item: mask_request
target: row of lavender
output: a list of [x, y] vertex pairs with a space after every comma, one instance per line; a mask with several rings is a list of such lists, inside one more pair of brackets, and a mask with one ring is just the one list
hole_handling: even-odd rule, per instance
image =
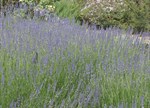
[[[116, 28], [109, 28], [106, 30], [91, 30], [84, 26], [79, 26], [66, 20], [60, 20], [56, 18], [50, 18], [47, 22], [43, 21], [31, 20], [9, 17], [4, 18], [0, 17], [0, 71], [1, 87], [0, 91], [1, 95], [0, 102], [0, 106], [13, 108], [16, 107], [41, 108], [59, 107], [63, 108], [69, 107], [73, 108], [78, 107], [92, 107], [96, 108], [98, 107], [105, 108], [108, 106], [121, 108], [125, 106], [128, 107], [138, 108], [142, 107], [147, 108], [150, 104], [150, 89], [149, 85], [150, 79], [150, 47], [146, 48], [141, 42], [137, 40], [133, 44], [133, 41], [130, 37], [132, 30], [127, 32]], [[126, 37], [122, 37], [122, 35], [126, 35]]]

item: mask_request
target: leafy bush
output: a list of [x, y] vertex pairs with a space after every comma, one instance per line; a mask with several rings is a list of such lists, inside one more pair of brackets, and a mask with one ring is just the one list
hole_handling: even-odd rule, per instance
[[54, 2], [59, 1], [61, 0], [20, 0], [20, 2], [32, 3], [31, 2], [33, 3], [34, 2], [44, 7], [46, 5], [52, 5]]
[[149, 26], [150, 20], [149, 21], [150, 16], [149, 11], [149, 7], [148, 3], [149, 5], [149, 0], [144, 0], [141, 2], [140, 0], [138, 3], [133, 1], [127, 1], [128, 8], [127, 12], [128, 16], [129, 14], [131, 18], [130, 21], [131, 22], [130, 25], [133, 29], [134, 27], [135, 32], [146, 31], [150, 31], [150, 24]]
[[137, 2], [131, 1], [126, 0], [123, 5], [117, 4], [116, 3], [114, 8], [113, 6], [113, 10], [109, 10], [103, 9], [107, 7], [107, 6], [105, 7], [101, 5], [101, 3], [94, 4], [88, 8], [84, 9], [80, 14], [80, 19], [84, 20], [86, 22], [93, 23], [100, 26], [100, 27], [104, 27], [104, 28], [112, 26], [117, 26], [121, 28], [128, 29], [130, 27], [132, 27], [134, 30], [134, 32], [146, 31], [150, 31], [149, 20], [149, 8], [148, 4], [149, 0], [145, 0], [139, 3], [140, 4], [135, 3]]

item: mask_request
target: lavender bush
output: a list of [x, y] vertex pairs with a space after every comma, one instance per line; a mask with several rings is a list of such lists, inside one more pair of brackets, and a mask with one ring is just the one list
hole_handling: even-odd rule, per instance
[[12, 17], [0, 18], [0, 82], [0, 107], [5, 108], [9, 107], [12, 108], [59, 108], [85, 108], [89, 107], [98, 108], [121, 108], [125, 107], [142, 108], [140, 107], [148, 108], [150, 105], [150, 54], [150, 49], [145, 47], [141, 41], [136, 40], [134, 43], [130, 37], [132, 31], [124, 31], [117, 28], [109, 28], [106, 30], [92, 30], [88, 29], [84, 26], [79, 26], [65, 19], [61, 20], [57, 18], [53, 18], [46, 21], [29, 20], [27, 19], [16, 18]]

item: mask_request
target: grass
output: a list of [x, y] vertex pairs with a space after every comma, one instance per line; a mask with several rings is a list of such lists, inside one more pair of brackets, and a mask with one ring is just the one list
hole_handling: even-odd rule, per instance
[[[66, 108], [99, 108], [128, 106], [128, 108], [136, 106], [138, 108], [142, 107], [147, 108], [150, 106], [150, 70], [149, 47], [146, 52], [145, 47], [140, 43], [133, 45], [131, 40], [127, 37], [131, 34], [120, 30], [111, 28], [104, 30], [99, 30], [99, 31], [87, 29], [83, 26], [79, 26], [69, 22], [66, 20], [58, 20], [54, 18], [47, 22], [42, 21], [38, 22], [36, 20], [14, 19], [12, 17], [8, 17], [0, 21], [3, 25], [0, 29], [0, 40], [1, 44], [0, 53], [0, 78], [1, 82], [0, 89], [0, 106], [3, 108], [12, 107], [27, 108], [53, 108], [57, 107]], [[120, 35], [126, 33], [126, 38], [122, 39]], [[36, 62], [32, 62], [35, 60], [36, 58]]]
[[79, 19], [77, 19], [79, 16], [80, 11], [82, 7], [82, 2], [80, 3], [76, 1], [62, 0], [63, 1], [58, 1], [54, 3], [55, 8], [56, 6], [55, 12], [58, 16], [64, 18], [68, 18], [72, 20], [74, 18], [76, 18], [77, 21]]

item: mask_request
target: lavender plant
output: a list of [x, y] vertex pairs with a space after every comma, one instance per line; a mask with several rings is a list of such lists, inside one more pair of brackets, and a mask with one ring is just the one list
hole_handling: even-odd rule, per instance
[[14, 18], [12, 17], [0, 18], [0, 41], [1, 45], [0, 50], [0, 101], [0, 106], [4, 108], [8, 107], [13, 108], [19, 107], [20, 108], [43, 108], [49, 108], [53, 107], [70, 108], [82, 107], [85, 108], [89, 107], [98, 108], [115, 107], [122, 108], [122, 106], [137, 108], [142, 108], [140, 107], [148, 108], [150, 105], [150, 59], [149, 46], [146, 50], [142, 42], [137, 40], [134, 43], [130, 37], [132, 32], [128, 32], [115, 28], [109, 28], [106, 30], [92, 30], [88, 29], [84, 26], [79, 26], [65, 19], [61, 20], [55, 17], [47, 21], [43, 21]]

